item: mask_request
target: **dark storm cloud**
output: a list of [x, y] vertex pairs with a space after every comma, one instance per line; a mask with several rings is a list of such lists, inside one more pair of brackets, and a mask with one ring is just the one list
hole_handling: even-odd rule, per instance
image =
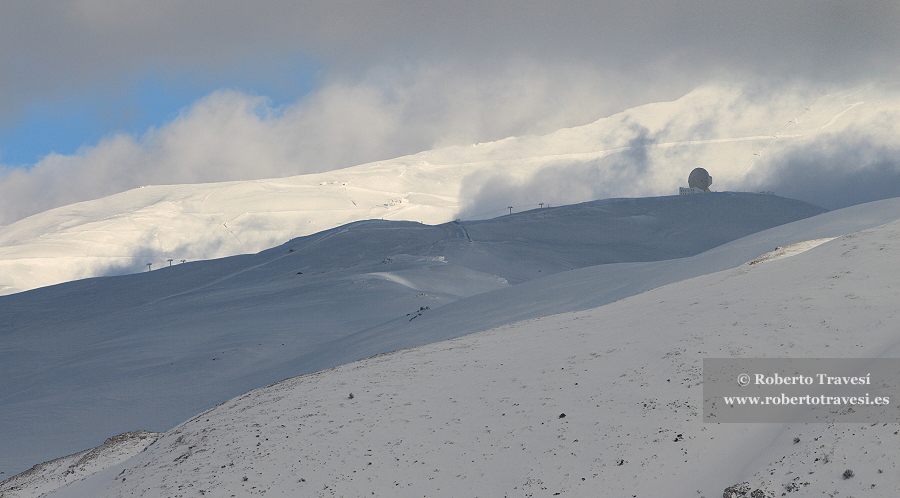
[[647, 172], [649, 165], [649, 159], [648, 148], [656, 144], [658, 135], [665, 135], [666, 131], [665, 129], [653, 134], [646, 127], [636, 124], [631, 124], [628, 128], [636, 135], [627, 142], [627, 147], [613, 164], [612, 168], [617, 171], [622, 171], [631, 170], [636, 175], [642, 175]]
[[772, 175], [758, 185], [761, 190], [769, 190], [780, 196], [803, 200], [828, 209], [838, 209], [852, 205], [900, 196], [900, 148], [896, 144], [886, 145], [868, 137], [855, 134], [823, 137], [810, 144], [795, 148], [771, 165]]
[[848, 2], [844, 0], [754, 1], [747, 2], [648, 0], [626, 1], [421, 1], [391, 0], [380, 2], [263, 0], [252, 2], [230, 0], [179, 2], [124, 2], [120, 0], [73, 0], [58, 2], [39, 1], [3, 3], [0, 21], [1, 106], [8, 111], [38, 98], [84, 86], [114, 86], [130, 74], [153, 70], [173, 74], [188, 71], [215, 73], [251, 67], [265, 77], [279, 78], [278, 67], [290, 66], [291, 58], [308, 57], [345, 71], [364, 71], [372, 65], [445, 60], [487, 72], [499, 59], [515, 56], [545, 60], [582, 61], [602, 65], [607, 70], [648, 77], [668, 74], [668, 81], [655, 81], [658, 86], [672, 83], [679, 71], [687, 79], [722, 72], [816, 77], [839, 80], [893, 71], [900, 65], [899, 4], [893, 1]]

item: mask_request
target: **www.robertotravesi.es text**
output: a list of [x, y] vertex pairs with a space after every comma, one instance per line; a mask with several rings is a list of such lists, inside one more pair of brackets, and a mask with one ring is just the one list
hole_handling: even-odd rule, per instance
[[868, 393], [864, 396], [812, 396], [808, 395], [804, 396], [788, 396], [783, 393], [779, 396], [723, 396], [724, 401], [728, 406], [741, 405], [809, 405], [813, 406], [818, 405], [886, 405], [890, 404], [890, 397], [870, 397]]

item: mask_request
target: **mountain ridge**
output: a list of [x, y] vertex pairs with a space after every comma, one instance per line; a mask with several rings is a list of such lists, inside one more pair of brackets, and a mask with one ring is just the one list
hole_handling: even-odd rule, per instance
[[648, 104], [583, 125], [536, 137], [515, 137], [484, 144], [447, 147], [328, 172], [282, 178], [190, 185], [155, 185], [51, 210], [0, 227], [0, 293], [7, 294], [79, 278], [133, 272], [164, 267], [170, 261], [193, 261], [256, 252], [291, 239], [362, 219], [406, 219], [435, 225], [459, 218], [484, 218], [506, 213], [509, 205], [518, 211], [542, 205], [564, 205], [600, 198], [657, 196], [675, 193], [693, 167], [706, 167], [715, 178], [714, 189], [725, 191], [751, 190], [771, 174], [772, 161], [820, 150], [817, 140], [831, 139], [837, 134], [858, 135], [862, 126], [872, 144], [896, 135], [890, 126], [874, 129], [864, 125], [900, 110], [900, 102], [892, 85], [877, 85], [812, 94], [787, 87], [764, 102], [749, 89], [723, 83], [700, 87], [676, 101]]
[[[573, 494], [635, 494], [639, 496], [717, 496], [723, 492], [777, 496], [786, 491], [888, 497], [900, 490], [900, 470], [894, 457], [897, 438], [894, 424], [716, 424], [702, 422], [702, 359], [708, 357], [898, 357], [900, 344], [886, 316], [896, 311], [897, 239], [900, 227], [896, 221], [844, 235], [789, 257], [747, 264], [673, 283], [596, 308], [541, 317], [450, 340], [392, 352], [283, 381], [245, 393], [186, 420], [132, 458], [47, 495], [73, 498], [194, 492], [209, 496], [297, 495], [324, 496], [371, 495], [414, 496]], [[900, 217], [900, 200], [895, 199], [848, 214]], [[816, 230], [854, 221], [847, 213], [832, 212], [822, 224], [808, 218], [807, 227]]]
[[[0, 444], [9, 450], [1, 461], [20, 454], [22, 467], [89, 446], [89, 441], [132, 430], [163, 430], [185, 419], [190, 413], [265, 383], [399, 348], [472, 332], [454, 325], [478, 320], [478, 314], [433, 327], [429, 317], [454, 301], [483, 295], [522, 282], [586, 266], [640, 259], [635, 247], [655, 248], [656, 257], [681, 258], [690, 247], [695, 254], [722, 242], [722, 233], [732, 237], [822, 212], [807, 204], [767, 195], [718, 193], [701, 196], [673, 196], [657, 199], [606, 200], [477, 222], [453, 222], [437, 226], [378, 220], [359, 222], [298, 239], [260, 253], [184, 264], [137, 274], [76, 281], [0, 297], [3, 342], [0, 351], [0, 428]], [[657, 247], [669, 239], [652, 236], [645, 216], [655, 216], [669, 235], [683, 240], [667, 252]], [[63, 432], [66, 436], [51, 445], [66, 449], [39, 450], [39, 434]], [[566, 302], [533, 297], [533, 310], [561, 311]], [[686, 214], [709, 210], [703, 227], [696, 227]], [[21, 431], [21, 420], [28, 419], [34, 435]], [[516, 319], [517, 315], [500, 310], [499, 321]], [[573, 252], [571, 238], [583, 240]], [[618, 288], [632, 277], [617, 278]], [[37, 450], [48, 456], [23, 456]], [[473, 234], [468, 240], [461, 226]], [[583, 298], [598, 291], [587, 289]]]

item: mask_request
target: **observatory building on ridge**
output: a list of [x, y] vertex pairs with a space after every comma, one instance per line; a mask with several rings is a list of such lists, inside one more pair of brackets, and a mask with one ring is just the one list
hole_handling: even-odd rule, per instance
[[710, 192], [709, 187], [712, 183], [712, 178], [706, 170], [698, 167], [691, 171], [688, 181], [690, 187], [679, 187], [679, 195], [685, 195]]

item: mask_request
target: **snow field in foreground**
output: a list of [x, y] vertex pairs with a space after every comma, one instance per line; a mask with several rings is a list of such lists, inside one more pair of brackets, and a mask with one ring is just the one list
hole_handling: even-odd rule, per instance
[[[702, 357], [899, 357], [900, 339], [891, 319], [897, 313], [900, 221], [888, 225], [844, 236], [792, 257], [728, 270], [675, 283], [595, 309], [535, 319], [452, 340], [391, 353], [280, 382], [228, 401], [167, 432], [144, 452], [117, 467], [49, 496], [272, 496], [605, 496], [720, 496], [726, 487], [745, 481], [773, 497], [793, 487], [807, 496], [896, 496], [900, 491], [900, 470], [895, 463], [900, 440], [895, 424], [702, 424]], [[854, 470], [854, 478], [843, 478], [846, 469]]]
[[[0, 471], [10, 475], [42, 462], [98, 444], [111, 435], [136, 430], [165, 431], [198, 412], [254, 388], [292, 376], [324, 369], [381, 353], [456, 337], [528, 318], [593, 307], [664, 284], [741, 264], [787, 239], [783, 232], [776, 242], [749, 243], [725, 262], [688, 258], [651, 262], [645, 261], [688, 256], [751, 233], [823, 212], [810, 204], [769, 195], [717, 193], [707, 195], [605, 200], [516, 214], [494, 219], [429, 226], [416, 223], [369, 220], [328, 230], [255, 254], [191, 263], [133, 275], [77, 281], [0, 298], [0, 448]], [[853, 223], [871, 219], [856, 213]]]

